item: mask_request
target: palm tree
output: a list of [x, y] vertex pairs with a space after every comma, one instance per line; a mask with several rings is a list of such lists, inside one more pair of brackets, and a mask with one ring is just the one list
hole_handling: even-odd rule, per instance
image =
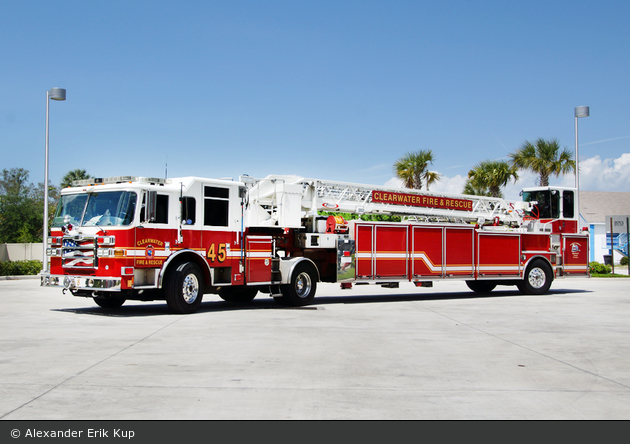
[[502, 193], [501, 188], [505, 186], [512, 179], [516, 182], [518, 179], [517, 168], [511, 165], [507, 161], [493, 160], [489, 160], [478, 163], [468, 174], [468, 181], [467, 185], [470, 184], [470, 188], [464, 190], [475, 190], [483, 192], [483, 195], [487, 195], [491, 197], [502, 197]]
[[462, 192], [462, 194], [482, 196], [490, 196], [490, 193], [487, 187], [478, 185], [473, 183], [472, 179], [468, 179]]
[[436, 182], [440, 179], [440, 175], [436, 172], [432, 171], [428, 171], [428, 167], [434, 160], [432, 150], [421, 150], [414, 153], [407, 153], [394, 163], [394, 171], [397, 177], [403, 181], [405, 187], [413, 189], [421, 189], [424, 184], [428, 190], [430, 185]]
[[73, 181], [76, 180], [88, 179], [92, 177], [83, 169], [76, 169], [67, 172], [62, 179], [61, 188], [65, 188], [71, 186]]
[[561, 152], [561, 148], [557, 139], [547, 140], [540, 138], [533, 144], [526, 141], [522, 147], [510, 155], [512, 165], [519, 169], [526, 170], [539, 174], [539, 186], [549, 186], [549, 178], [553, 173], [557, 178], [561, 174], [566, 174], [575, 170], [575, 162], [572, 157], [572, 152], [564, 148]]

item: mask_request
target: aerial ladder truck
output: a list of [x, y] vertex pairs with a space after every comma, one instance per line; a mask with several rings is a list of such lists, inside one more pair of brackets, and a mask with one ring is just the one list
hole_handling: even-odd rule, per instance
[[[525, 294], [545, 294], [554, 279], [572, 276], [588, 276], [588, 235], [579, 231], [574, 189], [545, 186], [523, 190], [523, 202], [480, 196], [447, 194], [282, 175], [271, 175], [261, 179], [243, 176], [237, 181], [193, 177], [162, 179], [127, 176], [82, 180], [63, 190], [52, 226], [47, 253], [48, 266], [41, 276], [41, 286], [58, 286], [76, 296], [91, 297], [100, 306], [114, 309], [128, 300], [165, 300], [174, 313], [189, 313], [198, 310], [204, 294], [215, 293], [228, 302], [249, 302], [259, 293], [266, 293], [283, 305], [301, 306], [312, 303], [319, 282], [339, 283], [343, 289], [359, 284], [375, 284], [395, 288], [405, 281], [425, 288], [440, 280], [462, 280], [475, 292], [488, 293], [498, 285], [514, 285]], [[365, 221], [367, 215], [399, 216], [399, 222]]]

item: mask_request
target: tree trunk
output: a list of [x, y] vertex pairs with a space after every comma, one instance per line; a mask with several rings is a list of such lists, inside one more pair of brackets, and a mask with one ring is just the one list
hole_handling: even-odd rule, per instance
[[549, 186], [549, 174], [547, 173], [541, 173], [540, 176], [540, 186]]

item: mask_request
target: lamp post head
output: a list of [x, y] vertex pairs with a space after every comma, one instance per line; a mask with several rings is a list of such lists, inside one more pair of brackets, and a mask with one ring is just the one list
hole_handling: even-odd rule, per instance
[[54, 87], [56, 88], [51, 88], [50, 93], [50, 99], [59, 101], [63, 101], [66, 100], [66, 90], [62, 88], [60, 88]]
[[577, 106], [579, 107], [575, 107], [575, 117], [581, 118], [582, 117], [589, 117], [589, 107], [587, 106]]

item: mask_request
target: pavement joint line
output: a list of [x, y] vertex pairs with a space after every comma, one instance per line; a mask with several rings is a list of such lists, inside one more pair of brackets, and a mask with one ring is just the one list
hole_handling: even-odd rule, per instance
[[553, 357], [538, 351], [517, 343], [488, 332], [481, 329], [465, 323], [436, 311], [430, 308], [422, 306], [423, 308], [435, 313], [436, 314], [458, 323], [472, 329], [487, 335], [529, 351], [538, 355], [557, 362], [580, 371], [602, 379], [630, 390], [630, 386], [624, 384], [601, 375]]
[[74, 374], [45, 391], [26, 402], [7, 412], [0, 417], [2, 419], [41, 398], [54, 390], [70, 381], [114, 357], [126, 351], [174, 324], [186, 318], [184, 315], [161, 327], [144, 337], [115, 352], [95, 363]]

